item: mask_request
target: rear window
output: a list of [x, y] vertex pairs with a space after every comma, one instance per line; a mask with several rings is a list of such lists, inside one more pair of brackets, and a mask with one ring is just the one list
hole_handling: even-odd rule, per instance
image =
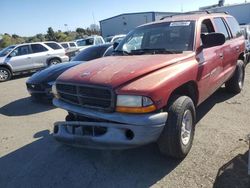
[[238, 23], [235, 19], [236, 18], [231, 17], [227, 17], [226, 19], [231, 31], [234, 38], [239, 37], [242, 35], [239, 24]]
[[102, 57], [105, 51], [107, 50], [108, 46], [93, 46], [95, 47], [90, 47], [86, 49], [85, 49], [81, 52], [74, 58], [73, 57], [72, 61], [88, 61]]
[[114, 50], [113, 51], [113, 46], [112, 46], [108, 48], [105, 52], [103, 56], [106, 57], [107, 56], [111, 56], [112, 55]]
[[69, 43], [70, 47], [76, 47], [76, 44], [74, 43]]
[[44, 44], [46, 44], [46, 45], [55, 50], [60, 49], [62, 49], [62, 47], [56, 43], [50, 42], [48, 42]]

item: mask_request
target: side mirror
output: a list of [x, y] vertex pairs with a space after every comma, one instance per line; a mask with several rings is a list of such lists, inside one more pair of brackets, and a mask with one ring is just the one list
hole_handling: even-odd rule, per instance
[[119, 44], [119, 42], [115, 42], [114, 41], [113, 46], [114, 51]]
[[222, 45], [224, 44], [226, 40], [224, 34], [220, 33], [211, 33], [207, 34], [203, 34], [201, 37], [202, 42], [203, 44], [203, 48], [208, 48]]

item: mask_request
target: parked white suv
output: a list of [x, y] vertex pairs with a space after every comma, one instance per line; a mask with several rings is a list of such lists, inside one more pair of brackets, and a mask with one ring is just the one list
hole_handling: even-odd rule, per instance
[[62, 62], [69, 61], [69, 57], [65, 55], [65, 51], [61, 45], [55, 42], [44, 42], [30, 43], [15, 45], [10, 46], [0, 51], [0, 82], [2, 82], [10, 79], [13, 75], [17, 75], [22, 73], [35, 72], [35, 71], [48, 66]]
[[118, 43], [126, 37], [126, 35], [125, 34], [121, 34], [119, 35], [111, 36], [107, 37], [104, 39], [106, 43], [111, 43], [118, 42]]
[[94, 45], [100, 45], [105, 43], [104, 39], [100, 36], [94, 35], [95, 36], [91, 36], [84, 39], [80, 39], [76, 40], [77, 46], [80, 47], [80, 51]]

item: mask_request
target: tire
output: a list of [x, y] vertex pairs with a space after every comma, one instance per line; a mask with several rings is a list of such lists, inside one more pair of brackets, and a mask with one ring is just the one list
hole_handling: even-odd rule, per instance
[[245, 75], [245, 65], [243, 61], [242, 60], [238, 60], [237, 63], [236, 69], [233, 75], [225, 84], [226, 90], [231, 93], [237, 94], [240, 93], [243, 88]]
[[48, 66], [55, 65], [61, 63], [61, 61], [59, 59], [55, 58], [50, 60], [49, 59]]
[[192, 99], [186, 96], [174, 96], [170, 102], [170, 105], [168, 109], [168, 118], [165, 126], [161, 135], [158, 140], [158, 145], [160, 150], [163, 155], [179, 159], [183, 159], [189, 152], [192, 146], [193, 139], [194, 137], [196, 117], [195, 107]]
[[0, 82], [3, 82], [8, 80], [11, 79], [12, 75], [10, 70], [4, 67], [0, 67]]

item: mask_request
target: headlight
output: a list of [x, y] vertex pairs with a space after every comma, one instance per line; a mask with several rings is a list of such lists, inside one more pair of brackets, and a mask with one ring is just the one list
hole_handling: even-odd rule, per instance
[[128, 95], [118, 95], [117, 97], [116, 110], [117, 112], [130, 113], [147, 113], [156, 110], [156, 107], [153, 102], [150, 98], [144, 96]]
[[55, 98], [59, 98], [59, 95], [56, 88], [56, 84], [53, 84], [52, 87], [52, 92]]

